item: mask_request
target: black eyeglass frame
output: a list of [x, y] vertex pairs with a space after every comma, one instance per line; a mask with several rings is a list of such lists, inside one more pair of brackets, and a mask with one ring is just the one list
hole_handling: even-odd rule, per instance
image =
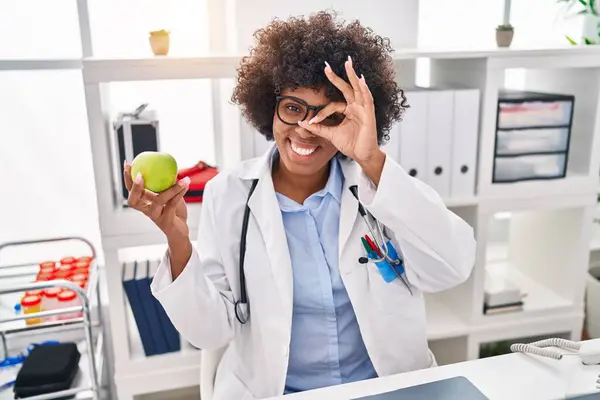
[[285, 99], [291, 99], [297, 102], [306, 107], [306, 114], [298, 121], [304, 121], [308, 115], [311, 110], [315, 112], [315, 115], [326, 106], [312, 106], [307, 103], [303, 100], [299, 98], [292, 96], [284, 96], [280, 95], [276, 97], [276, 112], [277, 116], [281, 122], [287, 125], [297, 125], [297, 123], [291, 123], [287, 122], [280, 116], [279, 107], [281, 101]]

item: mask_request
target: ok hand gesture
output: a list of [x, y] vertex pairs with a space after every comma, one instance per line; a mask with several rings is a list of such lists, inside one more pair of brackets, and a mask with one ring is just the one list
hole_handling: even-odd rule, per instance
[[[361, 165], [369, 162], [380, 155], [380, 150], [378, 145], [374, 101], [371, 93], [366, 83], [364, 76], [358, 77], [353, 67], [351, 58], [345, 62], [345, 67], [350, 84], [345, 81], [335, 73], [327, 62], [324, 70], [327, 77], [342, 93], [347, 102], [332, 102], [325, 107], [313, 118], [308, 122], [300, 121], [299, 125], [316, 135], [324, 138], [329, 141], [341, 152]], [[343, 113], [345, 117], [341, 124], [334, 126], [325, 126], [318, 123], [334, 113]]]

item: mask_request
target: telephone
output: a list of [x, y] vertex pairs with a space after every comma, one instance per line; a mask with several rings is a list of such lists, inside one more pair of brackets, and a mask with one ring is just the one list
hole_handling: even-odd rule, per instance
[[[582, 342], [576, 342], [564, 339], [556, 338], [537, 341], [532, 343], [526, 344], [519, 343], [511, 345], [510, 350], [513, 352], [519, 352], [533, 354], [558, 360], [568, 359], [572, 364], [572, 374], [566, 394], [566, 399], [574, 399], [582, 396], [587, 399], [589, 395], [600, 398], [600, 339], [595, 339]], [[562, 351], [555, 348], [563, 349]]]

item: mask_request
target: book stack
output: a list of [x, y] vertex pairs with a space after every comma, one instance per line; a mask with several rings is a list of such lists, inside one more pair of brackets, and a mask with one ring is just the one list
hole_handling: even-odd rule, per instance
[[505, 277], [496, 275], [494, 276], [488, 273], [486, 277], [485, 283], [484, 304], [483, 313], [489, 315], [523, 310], [523, 294], [519, 287]]
[[180, 336], [161, 305], [152, 294], [150, 285], [160, 262], [156, 260], [145, 260], [123, 263], [123, 287], [139, 333], [145, 355], [150, 356], [172, 352], [178, 352], [181, 348], [181, 341]]

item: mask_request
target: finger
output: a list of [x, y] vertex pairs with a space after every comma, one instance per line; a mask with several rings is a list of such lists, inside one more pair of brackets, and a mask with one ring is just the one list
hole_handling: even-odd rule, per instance
[[334, 113], [338, 113], [343, 114], [347, 108], [347, 104], [342, 102], [334, 102], [330, 103], [317, 113], [308, 123], [310, 125], [315, 123], [319, 123]]
[[364, 75], [361, 75], [360, 84], [361, 82], [361, 89], [363, 96], [363, 100], [365, 105], [373, 106], [374, 104], [374, 100], [371, 92], [366, 82]]
[[327, 77], [333, 85], [341, 91], [347, 103], [354, 101], [354, 94], [351, 85], [346, 82], [333, 71], [330, 66], [327, 62], [325, 62], [326, 66], [324, 71]]
[[313, 124], [309, 125], [306, 121], [299, 121], [298, 124], [303, 128], [307, 130], [315, 135], [323, 138], [331, 142], [333, 137], [333, 127], [324, 126], [320, 124]]
[[133, 180], [131, 177], [131, 167], [127, 162], [125, 159], [124, 164], [123, 172], [125, 187], [126, 185], [127, 190], [131, 190], [131, 189], [133, 185]]
[[143, 180], [141, 173], [138, 173], [132, 185], [130, 192], [129, 191], [128, 203], [130, 206], [135, 208], [141, 204], [143, 195], [145, 190]]
[[363, 104], [363, 98], [360, 81], [353, 67], [352, 59], [348, 55], [348, 60], [345, 65], [346, 72], [353, 90], [354, 97], [354, 101], [360, 104]]
[[185, 177], [165, 191], [158, 194], [154, 200], [154, 203], [161, 205], [159, 206], [164, 206], [169, 200], [175, 196], [181, 191], [188, 187], [190, 182], [190, 177]]
[[181, 191], [175, 196], [168, 201], [163, 210], [163, 218], [169, 220], [175, 216], [176, 209], [178, 204], [187, 192], [189, 187], [185, 186], [183, 190]]

